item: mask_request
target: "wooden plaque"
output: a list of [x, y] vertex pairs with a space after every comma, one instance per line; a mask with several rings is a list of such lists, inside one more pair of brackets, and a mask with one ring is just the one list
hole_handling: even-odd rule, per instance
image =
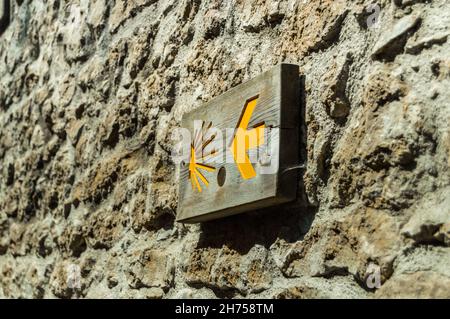
[[187, 223], [201, 222], [288, 202], [296, 199], [297, 187], [297, 171], [286, 169], [298, 164], [299, 147], [300, 82], [298, 65], [280, 64], [269, 71], [215, 98], [201, 107], [183, 116], [182, 125], [190, 134], [189, 154], [180, 164], [179, 202], [177, 216], [177, 221]]

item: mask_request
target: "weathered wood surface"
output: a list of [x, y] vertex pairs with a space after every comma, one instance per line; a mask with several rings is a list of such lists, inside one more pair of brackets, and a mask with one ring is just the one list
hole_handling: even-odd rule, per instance
[[[232, 89], [224, 94], [215, 98], [201, 107], [183, 116], [182, 126], [189, 129], [194, 137], [194, 121], [201, 120], [205, 122], [205, 126], [211, 125], [223, 131], [225, 141], [223, 150], [218, 150], [215, 154], [204, 159], [201, 163], [215, 168], [214, 171], [201, 170], [203, 176], [208, 182], [207, 187], [199, 178], [201, 193], [190, 178], [189, 163], [181, 163], [180, 168], [179, 203], [177, 217], [177, 221], [189, 223], [201, 222], [221, 217], [284, 203], [295, 199], [297, 188], [297, 172], [293, 170], [284, 172], [286, 168], [298, 163], [300, 96], [299, 70], [297, 65], [281, 64], [253, 79]], [[234, 135], [225, 136], [225, 129], [232, 129], [236, 127], [243, 113], [246, 102], [256, 97], [258, 98], [257, 103], [248, 125], [248, 130], [263, 123], [266, 128], [279, 128], [279, 136], [273, 136], [269, 140], [265, 135], [264, 144], [249, 150], [248, 154], [257, 158], [262, 154], [271, 153], [271, 165], [278, 165], [278, 170], [273, 174], [260, 174], [261, 168], [268, 164], [258, 160], [252, 165], [257, 174], [253, 178], [245, 179], [239, 171], [235, 162], [220, 163], [224, 153], [229, 151]], [[226, 176], [224, 185], [220, 186], [217, 181], [217, 175], [221, 166], [226, 170]], [[209, 137], [207, 132], [204, 141]]]

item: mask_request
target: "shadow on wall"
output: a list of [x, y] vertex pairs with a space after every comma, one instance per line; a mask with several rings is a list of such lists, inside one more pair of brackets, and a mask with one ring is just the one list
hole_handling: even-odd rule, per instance
[[[201, 226], [201, 233], [197, 248], [220, 248], [225, 245], [241, 254], [246, 254], [254, 246], [258, 244], [268, 248], [279, 238], [289, 242], [295, 242], [302, 239], [310, 229], [316, 214], [317, 207], [311, 207], [308, 203], [304, 186], [303, 177], [304, 169], [299, 169], [298, 178], [298, 192], [296, 202], [280, 206], [258, 210], [246, 213], [204, 223]], [[305, 123], [306, 100], [305, 95], [305, 79], [301, 75], [300, 82], [301, 100], [299, 101], [300, 113], [299, 121], [300, 125], [300, 155], [299, 153], [300, 164], [306, 162], [307, 130]]]
[[2, 35], [7, 28], [10, 22], [10, 5], [9, 0], [8, 1], [0, 0], [0, 36]]

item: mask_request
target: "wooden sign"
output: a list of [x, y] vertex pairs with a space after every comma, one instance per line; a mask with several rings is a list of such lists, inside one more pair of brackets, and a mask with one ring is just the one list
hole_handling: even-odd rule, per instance
[[297, 171], [287, 169], [298, 164], [299, 144], [300, 87], [298, 65], [281, 64], [251, 80], [234, 88], [183, 117], [182, 125], [188, 137], [184, 137], [184, 154], [180, 163], [179, 203], [176, 221], [187, 223], [201, 222], [288, 202], [296, 199], [297, 187]]
[[10, 0], [0, 0], [0, 35], [5, 31], [9, 24], [10, 18]]

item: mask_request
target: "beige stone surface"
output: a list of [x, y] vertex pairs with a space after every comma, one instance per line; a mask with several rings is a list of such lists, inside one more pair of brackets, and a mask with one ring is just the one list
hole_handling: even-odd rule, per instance
[[[14, 20], [0, 38], [0, 298], [363, 298], [449, 298], [450, 218], [450, 42], [450, 5], [449, 1], [351, 0], [204, 1], [194, 0], [38, 1], [14, 1]], [[182, 115], [227, 90], [283, 62], [298, 64], [304, 77], [302, 102], [305, 107], [301, 156], [307, 167], [300, 172], [298, 201], [294, 203], [198, 225], [176, 224], [178, 172], [171, 158], [173, 128], [179, 126]], [[379, 5], [379, 15], [370, 9], [373, 2]]]

